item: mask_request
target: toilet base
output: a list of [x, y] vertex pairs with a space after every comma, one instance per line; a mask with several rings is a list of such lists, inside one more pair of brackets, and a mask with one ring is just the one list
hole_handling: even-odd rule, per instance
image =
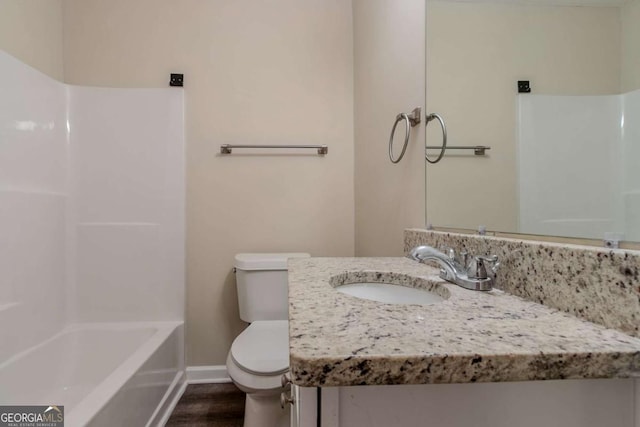
[[244, 423], [244, 427], [290, 427], [290, 410], [289, 406], [282, 409], [280, 405], [280, 394], [260, 394], [248, 393], [246, 396]]

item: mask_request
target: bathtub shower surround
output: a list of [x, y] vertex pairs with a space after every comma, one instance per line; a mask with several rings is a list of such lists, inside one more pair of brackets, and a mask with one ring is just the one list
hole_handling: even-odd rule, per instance
[[614, 250], [585, 246], [537, 242], [514, 239], [412, 229], [407, 229], [404, 236], [406, 252], [419, 245], [428, 245], [436, 247], [450, 247], [476, 254], [496, 254], [501, 262], [497, 275], [496, 287], [509, 293], [574, 315], [578, 317], [640, 338], [640, 251]]
[[183, 320], [184, 302], [184, 177], [183, 92], [179, 89], [112, 89], [68, 86], [71, 130], [72, 170], [74, 212], [76, 253], [75, 291], [71, 293], [75, 298], [75, 320], [81, 322], [173, 320]]
[[5, 360], [15, 353], [30, 347], [61, 329], [66, 321], [65, 297], [66, 281], [66, 244], [65, 229], [68, 192], [67, 178], [69, 153], [66, 130], [66, 106], [64, 86], [0, 52], [0, 161], [0, 266], [0, 361]]
[[[183, 91], [178, 89], [117, 89], [74, 87], [57, 82], [0, 51], [0, 231], [3, 241], [0, 251], [0, 382], [0, 404], [63, 404], [69, 425], [102, 425], [107, 410], [111, 424], [144, 425], [183, 380], [184, 262], [184, 170]], [[54, 376], [34, 375], [41, 367]]]

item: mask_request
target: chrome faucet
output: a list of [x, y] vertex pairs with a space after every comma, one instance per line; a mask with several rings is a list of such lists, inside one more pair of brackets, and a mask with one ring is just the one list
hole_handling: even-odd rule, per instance
[[421, 262], [429, 260], [434, 260], [441, 266], [440, 277], [447, 281], [458, 285], [466, 289], [485, 291], [492, 289], [494, 284], [494, 277], [490, 277], [487, 271], [486, 263], [490, 264], [490, 269], [495, 273], [499, 264], [495, 255], [490, 257], [472, 256], [465, 252], [461, 252], [461, 258], [456, 257], [454, 249], [448, 249], [448, 254], [441, 252], [430, 246], [419, 246], [412, 249], [408, 255], [408, 258]]

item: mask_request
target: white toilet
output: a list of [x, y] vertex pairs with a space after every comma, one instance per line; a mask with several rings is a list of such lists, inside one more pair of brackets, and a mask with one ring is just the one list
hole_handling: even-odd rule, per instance
[[292, 258], [310, 257], [305, 253], [248, 253], [235, 255], [235, 266], [240, 318], [250, 324], [233, 342], [226, 363], [228, 373], [236, 386], [246, 393], [244, 427], [289, 427], [289, 408], [282, 409], [280, 405], [280, 395], [284, 390], [281, 384], [281, 378], [289, 369], [287, 259]]

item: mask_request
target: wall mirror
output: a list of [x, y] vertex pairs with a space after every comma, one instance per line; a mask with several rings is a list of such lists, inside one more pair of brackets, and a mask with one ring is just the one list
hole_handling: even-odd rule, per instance
[[[449, 150], [438, 164], [426, 164], [426, 222], [436, 227], [476, 229], [481, 225], [490, 231], [599, 239], [607, 233], [619, 233], [624, 241], [640, 241], [640, 0], [562, 0], [510, 2], [428, 0], [426, 33], [427, 65], [427, 113], [439, 113], [446, 121], [449, 146], [489, 146], [484, 155], [475, 155], [473, 150]], [[442, 135], [437, 121], [427, 125], [427, 146], [441, 146]], [[530, 92], [518, 93], [518, 81], [529, 81]], [[427, 150], [430, 158], [437, 157], [438, 150]]]

